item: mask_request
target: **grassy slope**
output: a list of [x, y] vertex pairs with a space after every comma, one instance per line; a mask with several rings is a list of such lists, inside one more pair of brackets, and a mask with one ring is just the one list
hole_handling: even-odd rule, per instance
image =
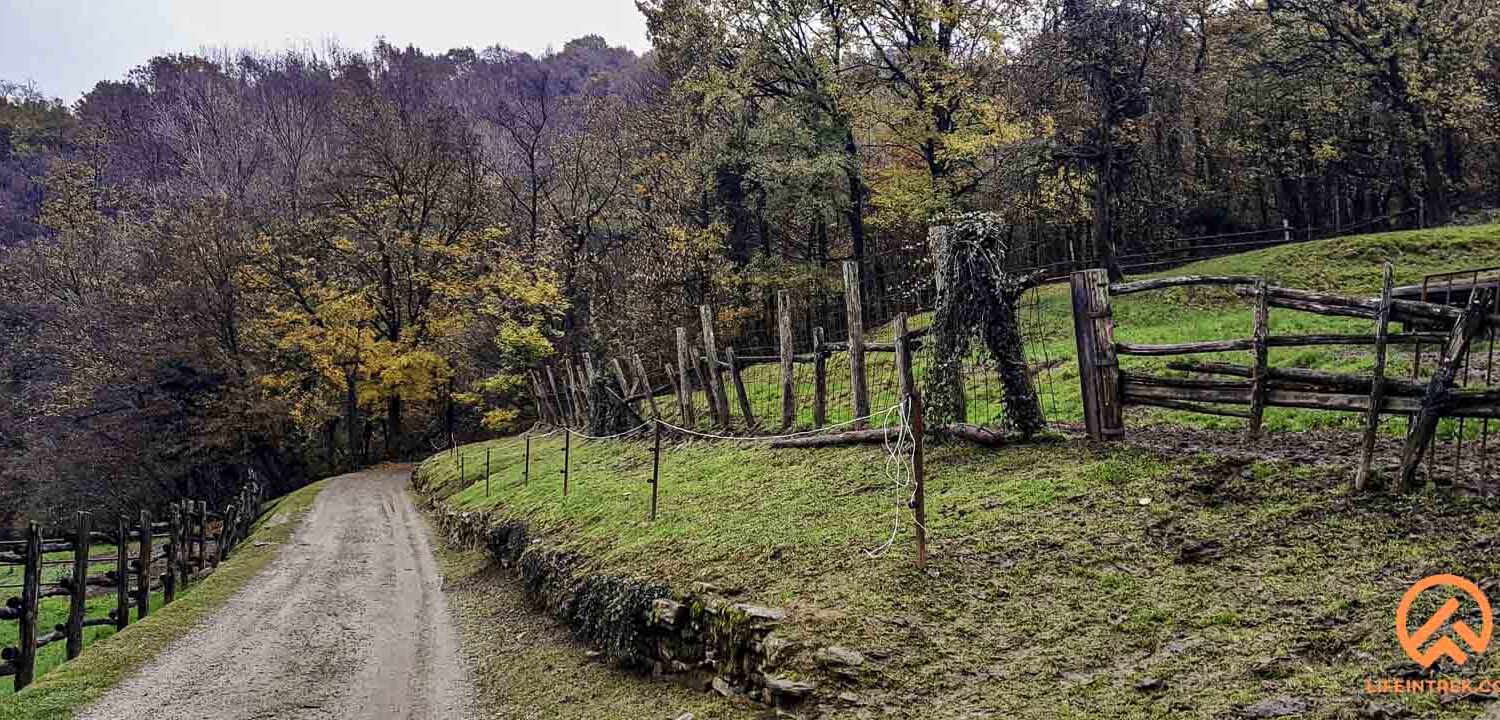
[[[184, 590], [173, 604], [161, 608], [158, 595], [151, 615], [117, 634], [111, 629], [87, 640], [84, 653], [77, 659], [39, 677], [34, 684], [21, 693], [0, 698], [0, 720], [36, 720], [68, 717], [108, 691], [227, 601], [244, 584], [275, 558], [281, 543], [287, 540], [324, 485], [316, 483], [283, 497], [267, 514], [244, 545], [203, 581]], [[101, 598], [90, 603], [90, 615], [104, 614], [111, 607], [112, 598]], [[50, 664], [61, 664], [61, 643]]]
[[[1398, 498], [1350, 494], [1347, 469], [1195, 457], [1170, 461], [1119, 446], [1098, 451], [1070, 444], [987, 450], [952, 445], [930, 450], [928, 496], [934, 562], [928, 575], [912, 568], [910, 530], [903, 525], [889, 554], [871, 557], [903, 512], [878, 447], [785, 451], [699, 442], [673, 445], [663, 454], [662, 516], [647, 524], [649, 448], [640, 442], [574, 442], [572, 494], [560, 496], [561, 441], [555, 437], [533, 441], [532, 483], [521, 485], [522, 442], [511, 438], [463, 448], [470, 477], [458, 478], [452, 459], [438, 455], [419, 469], [455, 505], [525, 519], [552, 541], [591, 556], [599, 570], [665, 580], [679, 587], [702, 579], [747, 599], [789, 607], [792, 636], [846, 644], [879, 656], [849, 702], [831, 707], [839, 716], [967, 717], [985, 710], [999, 717], [1220, 717], [1258, 699], [1285, 695], [1308, 704], [1311, 717], [1352, 717], [1370, 701], [1361, 695], [1362, 678], [1391, 676], [1411, 669], [1391, 632], [1393, 608], [1407, 584], [1434, 571], [1500, 578], [1500, 560], [1493, 539], [1500, 523], [1494, 504], [1438, 495]], [[1246, 273], [1263, 269], [1276, 281], [1303, 287], [1371, 292], [1378, 282], [1378, 260], [1400, 254], [1398, 282], [1411, 282], [1424, 270], [1480, 265], [1500, 257], [1500, 227], [1354, 238], [1213, 261], [1178, 272]], [[1242, 305], [1193, 290], [1121, 301], [1120, 336], [1138, 342], [1243, 335], [1250, 322]], [[1473, 717], [1475, 705], [1422, 696], [1389, 700], [1435, 718]], [[1500, 653], [1490, 653], [1460, 670], [1465, 676], [1500, 676]], [[1178, 562], [1181, 551], [1207, 543], [1223, 548], [1221, 556], [1203, 563]], [[1272, 420], [1284, 428], [1317, 423], [1294, 414]], [[486, 450], [491, 453], [490, 493], [479, 476]], [[1164, 690], [1140, 691], [1135, 684], [1151, 677], [1165, 682]], [[1066, 308], [1058, 294], [1053, 321], [1066, 328]], [[1307, 357], [1356, 364], [1359, 358]]]

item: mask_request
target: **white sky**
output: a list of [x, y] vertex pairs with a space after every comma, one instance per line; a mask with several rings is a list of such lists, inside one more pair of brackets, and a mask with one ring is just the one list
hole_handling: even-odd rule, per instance
[[153, 56], [171, 52], [193, 52], [205, 47], [273, 49], [333, 39], [346, 48], [367, 49], [381, 36], [398, 45], [413, 44], [433, 53], [464, 45], [479, 49], [496, 44], [536, 53], [582, 35], [600, 34], [612, 45], [624, 45], [640, 53], [648, 49], [644, 21], [630, 0], [230, 0], [0, 0], [0, 80], [35, 83], [43, 93], [71, 103], [101, 79], [118, 79]]

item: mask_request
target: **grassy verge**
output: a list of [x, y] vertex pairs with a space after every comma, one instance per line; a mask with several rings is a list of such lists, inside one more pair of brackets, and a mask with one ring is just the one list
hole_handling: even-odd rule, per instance
[[[187, 587], [172, 605], [156, 608], [148, 618], [129, 626], [126, 630], [91, 642], [79, 658], [52, 670], [23, 692], [0, 699], [0, 720], [38, 720], [68, 717], [107, 692], [226, 602], [241, 587], [275, 558], [281, 544], [287, 540], [324, 485], [318, 482], [281, 498], [262, 520], [245, 544], [202, 582]], [[112, 601], [100, 598], [106, 606]]]
[[[532, 483], [520, 484], [523, 443], [510, 439], [463, 447], [470, 476], [461, 479], [447, 455], [428, 460], [419, 471], [455, 507], [526, 520], [550, 542], [590, 558], [593, 570], [659, 580], [684, 588], [696, 580], [714, 583], [739, 599], [791, 609], [786, 631], [794, 641], [852, 646], [874, 659], [830, 709], [849, 712], [873, 708], [890, 717], [1126, 718], [1231, 716], [1259, 700], [1290, 699], [1310, 718], [1358, 717], [1378, 703], [1432, 718], [1473, 718], [1479, 698], [1365, 698], [1362, 680], [1417, 672], [1392, 633], [1394, 607], [1411, 581], [1440, 571], [1481, 579], [1500, 578], [1500, 554], [1494, 553], [1500, 505], [1439, 495], [1397, 498], [1351, 494], [1345, 471], [1288, 463], [1191, 457], [1174, 460], [1123, 448], [1102, 453], [1067, 444], [990, 451], [938, 446], [929, 455], [928, 503], [933, 562], [927, 575], [912, 568], [912, 534], [904, 523], [886, 554], [874, 556], [903, 514], [877, 448], [778, 451], [699, 442], [672, 446], [664, 453], [660, 518], [647, 523], [649, 450], [642, 442], [574, 442], [572, 491], [566, 501], [559, 490], [560, 442], [533, 441]], [[1442, 666], [1442, 676], [1500, 677], [1500, 654], [1490, 653], [1462, 668]], [[492, 458], [489, 495], [479, 471], [486, 449]]]

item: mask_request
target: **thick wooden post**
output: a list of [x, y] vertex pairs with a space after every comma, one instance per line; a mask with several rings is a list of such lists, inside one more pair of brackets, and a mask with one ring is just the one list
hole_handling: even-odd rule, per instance
[[37, 643], [37, 630], [43, 555], [41, 551], [42, 540], [40, 527], [35, 521], [28, 525], [27, 541], [24, 559], [18, 650], [14, 685], [17, 692], [28, 686], [34, 678]]
[[181, 531], [180, 524], [181, 520], [180, 507], [174, 503], [169, 506], [168, 525], [168, 541], [165, 548], [166, 552], [166, 572], [163, 579], [164, 604], [174, 602], [176, 594], [179, 557], [181, 550]]
[[778, 348], [780, 357], [781, 375], [781, 429], [784, 433], [796, 423], [796, 394], [793, 333], [789, 293], [785, 291], [778, 291], [777, 298]]
[[655, 392], [641, 356], [635, 353], [632, 357], [632, 365], [635, 371], [636, 375], [640, 378], [641, 386], [647, 397], [653, 419], [659, 419], [660, 414], [656, 399]]
[[651, 484], [651, 498], [649, 519], [654, 522], [657, 516], [661, 450], [661, 422], [656, 420], [653, 424], [653, 466]]
[[814, 327], [813, 334], [814, 381], [813, 424], [814, 428], [821, 428], [827, 424], [827, 350], [825, 344], [824, 331], [823, 327]]
[[208, 566], [207, 547], [207, 529], [208, 517], [206, 501], [196, 501], [197, 521], [197, 558], [198, 562], [197, 569], [201, 571]]
[[137, 619], [144, 619], [150, 614], [150, 589], [152, 578], [153, 535], [152, 524], [152, 514], [147, 510], [141, 510], [139, 520], [139, 553], [138, 560], [136, 601], [137, 607]]
[[128, 626], [130, 619], [130, 583], [131, 575], [129, 563], [129, 529], [127, 519], [122, 515], [117, 518], [116, 537], [116, 557], [115, 576], [116, 604], [114, 616], [116, 630], [123, 630]]
[[1123, 433], [1123, 413], [1120, 395], [1120, 377], [1114, 344], [1107, 272], [1101, 268], [1072, 273], [1070, 278], [1073, 313], [1085, 424], [1090, 439], [1096, 441], [1117, 439]]
[[699, 306], [706, 362], [708, 366], [707, 380], [710, 398], [719, 426], [727, 428], [730, 423], [730, 415], [729, 404], [723, 380], [723, 373], [717, 348], [714, 330], [714, 313], [712, 307], [708, 305]]
[[920, 393], [908, 394], [911, 429], [913, 441], [912, 453], [913, 493], [911, 503], [917, 541], [917, 568], [926, 569], [928, 555], [925, 504], [924, 428], [923, 405]]
[[1377, 312], [1376, 327], [1375, 354], [1369, 407], [1366, 413], [1361, 459], [1355, 480], [1355, 490], [1362, 490], [1367, 486], [1373, 472], [1373, 454], [1380, 421], [1380, 411], [1384, 400], [1385, 386], [1386, 352], [1389, 320], [1393, 291], [1393, 267], [1388, 261], [1383, 267], [1383, 281], [1380, 307]]
[[83, 631], [87, 600], [87, 586], [90, 552], [91, 514], [79, 510], [75, 515], [75, 525], [72, 543], [73, 547], [72, 570], [69, 587], [69, 610], [66, 627], [66, 659], [71, 660], [77, 658], [83, 649]]
[[899, 396], [904, 398], [912, 395], [915, 391], [915, 384], [912, 363], [912, 355], [909, 341], [908, 318], [907, 313], [899, 313], [895, 321], [895, 345]]
[[677, 342], [678, 398], [681, 418], [685, 427], [693, 428], [696, 422], [693, 404], [693, 387], [691, 377], [694, 368], [697, 364], [692, 360], [690, 347], [688, 342], [686, 328], [680, 326], [675, 329]]
[[545, 370], [559, 413], [555, 423], [559, 426], [566, 426], [570, 414], [571, 400], [564, 397], [557, 382], [555, 374], [551, 365], [547, 365]]
[[[611, 363], [613, 373], [622, 393], [622, 399], [634, 397], [637, 393], [635, 392], [632, 384], [629, 380], [622, 364], [618, 358], [612, 358]], [[635, 401], [628, 404], [638, 416], [640, 412], [640, 401]]]
[[563, 480], [563, 495], [566, 499], [569, 493], [570, 458], [571, 432], [564, 431], [565, 440], [564, 451], [564, 466], [561, 472]]
[[1427, 387], [1420, 410], [1412, 424], [1404, 449], [1400, 478], [1400, 487], [1407, 490], [1413, 487], [1416, 473], [1424, 451], [1431, 439], [1442, 414], [1444, 397], [1454, 384], [1457, 373], [1470, 342], [1483, 326], [1492, 291], [1488, 288], [1476, 288], [1472, 291], [1468, 305], [1458, 318], [1444, 346], [1440, 360]]
[[590, 392], [593, 385], [596, 380], [597, 372], [590, 353], [584, 352], [580, 354], [581, 360], [581, 367], [582, 379], [586, 382], [585, 389], [585, 393]]
[[191, 573], [191, 564], [192, 542], [191, 538], [192, 520], [192, 501], [184, 500], [178, 504], [181, 515], [179, 525], [179, 537], [182, 544], [178, 554], [179, 590], [185, 589], [189, 581]]
[[[845, 291], [845, 307], [848, 330], [848, 352], [851, 380], [852, 409], [854, 418], [863, 418], [870, 414], [869, 398], [865, 365], [863, 321], [859, 266], [857, 261], [844, 261], [843, 272]], [[865, 427], [865, 422], [854, 423], [856, 428]]]
[[234, 524], [238, 517], [238, 508], [234, 503], [230, 503], [223, 511], [220, 530], [217, 540], [215, 554], [215, 566], [222, 564], [230, 549], [229, 545], [231, 538]]
[[1261, 434], [1267, 388], [1269, 321], [1269, 294], [1267, 282], [1262, 278], [1256, 282], [1256, 303], [1254, 316], [1253, 343], [1254, 364], [1251, 380], [1251, 391], [1248, 426], [1248, 436], [1257, 439]]
[[741, 369], [732, 347], [728, 347], [725, 351], [725, 361], [729, 366], [729, 371], [743, 419], [747, 430], [756, 427], [756, 420], [746, 387], [743, 380]]

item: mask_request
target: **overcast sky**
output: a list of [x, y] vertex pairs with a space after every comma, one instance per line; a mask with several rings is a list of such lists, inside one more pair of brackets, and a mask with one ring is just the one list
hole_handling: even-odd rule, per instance
[[535, 53], [587, 34], [600, 34], [612, 45], [624, 45], [639, 52], [648, 49], [643, 20], [631, 0], [265, 0], [0, 0], [0, 79], [16, 82], [34, 81], [44, 93], [71, 103], [101, 79], [118, 79], [154, 55], [216, 47], [267, 49], [333, 40], [349, 48], [368, 48], [382, 35], [396, 45], [413, 44], [435, 53], [463, 45], [479, 49], [497, 44]]

